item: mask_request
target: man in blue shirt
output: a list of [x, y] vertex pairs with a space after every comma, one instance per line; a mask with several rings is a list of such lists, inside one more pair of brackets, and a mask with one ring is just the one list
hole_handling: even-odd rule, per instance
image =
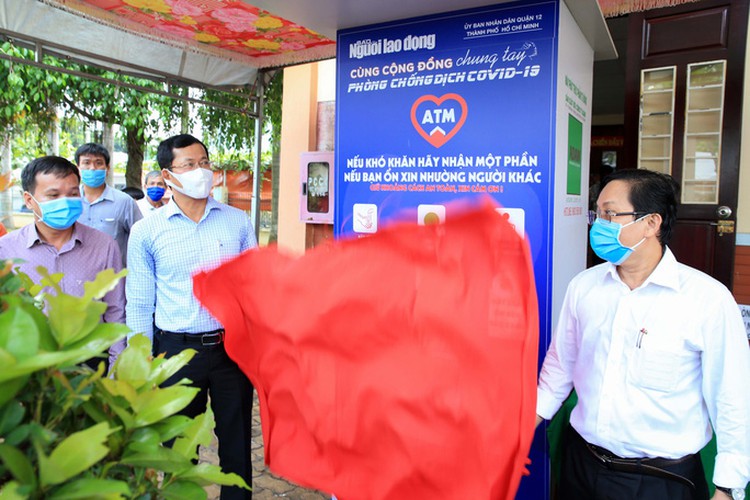
[[83, 204], [83, 212], [80, 218], [79, 222], [95, 228], [111, 236], [118, 243], [124, 266], [127, 261], [127, 244], [131, 228], [135, 222], [142, 218], [141, 213], [135, 202], [130, 196], [107, 185], [105, 181], [110, 165], [110, 157], [108, 151], [103, 146], [93, 143], [88, 143], [79, 147], [75, 154], [75, 160], [80, 170], [82, 183], [81, 192]]
[[[186, 377], [202, 390], [182, 413], [192, 417], [204, 412], [209, 394], [216, 421], [220, 465], [224, 471], [238, 473], [250, 486], [252, 477], [251, 456], [251, 418], [253, 389], [248, 379], [227, 355], [223, 345], [224, 331], [222, 325], [193, 296], [192, 274], [213, 268], [243, 251], [257, 246], [254, 230], [246, 214], [238, 209], [219, 203], [209, 196], [213, 176], [207, 150], [201, 141], [190, 135], [182, 134], [167, 139], [158, 146], [157, 157], [165, 183], [173, 189], [172, 201], [135, 225], [132, 230], [128, 248], [128, 276], [126, 282], [126, 310], [127, 324], [135, 334], [142, 333], [152, 340], [155, 354], [165, 353], [168, 358], [190, 347], [198, 352], [189, 364], [164, 383], [168, 386]], [[221, 496], [223, 500], [250, 498], [250, 491], [223, 487]]]

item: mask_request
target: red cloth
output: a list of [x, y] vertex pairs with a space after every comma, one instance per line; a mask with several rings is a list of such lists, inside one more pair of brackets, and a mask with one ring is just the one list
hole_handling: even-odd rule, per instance
[[537, 303], [528, 249], [508, 223], [489, 205], [449, 217], [445, 224], [432, 226], [397, 225], [366, 238], [342, 241], [313, 249], [300, 258], [287, 257], [270, 248], [248, 251], [217, 269], [194, 276], [194, 294], [226, 327], [226, 350], [249, 377], [259, 394], [266, 463], [274, 472], [304, 486], [335, 493], [340, 500], [419, 499], [514, 499], [533, 437], [535, 414], [538, 332]]

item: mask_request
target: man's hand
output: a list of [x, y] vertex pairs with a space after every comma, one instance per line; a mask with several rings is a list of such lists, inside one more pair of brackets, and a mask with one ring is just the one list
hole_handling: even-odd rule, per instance
[[537, 415], [536, 414], [535, 429], [539, 426], [539, 424], [544, 420], [541, 416]]

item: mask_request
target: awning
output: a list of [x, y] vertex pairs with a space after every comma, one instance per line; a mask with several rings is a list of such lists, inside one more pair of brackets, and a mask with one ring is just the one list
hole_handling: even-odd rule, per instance
[[[331, 58], [335, 56], [335, 33], [341, 29], [463, 9], [503, 3], [497, 0], [294, 0], [64, 0], [0, 0], [0, 31], [11, 38], [15, 35], [57, 54], [66, 54], [81, 61], [145, 76], [152, 75], [194, 85], [233, 86], [253, 84], [259, 70]], [[594, 0], [564, 0], [593, 47], [598, 60], [617, 57], [603, 18], [635, 11], [684, 3], [694, 0], [598, 0], [599, 10]]]

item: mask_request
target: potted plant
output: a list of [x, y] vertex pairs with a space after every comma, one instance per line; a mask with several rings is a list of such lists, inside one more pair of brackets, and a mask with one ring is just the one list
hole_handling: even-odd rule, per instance
[[[197, 391], [185, 381], [163, 389], [160, 384], [187, 363], [196, 351], [189, 350], [168, 359], [150, 356], [150, 343], [142, 335], [134, 336], [108, 375], [102, 362], [96, 372], [80, 363], [100, 354], [129, 331], [125, 325], [100, 323], [99, 319], [107, 306], [100, 300], [126, 272], [116, 274], [111, 270], [102, 271], [94, 281], [86, 284], [84, 297], [65, 295], [58, 285], [61, 275], [44, 274], [40, 284], [33, 284], [26, 276], [12, 272], [12, 262], [8, 261], [0, 272], [0, 404], [0, 499], [164, 498], [168, 499], [207, 498], [203, 486], [213, 483], [248, 487], [236, 474], [223, 474], [217, 465], [195, 463], [199, 445], [210, 444], [214, 422], [211, 410], [193, 419], [176, 414], [193, 399]], [[43, 286], [55, 290], [56, 294], [42, 294]]]

